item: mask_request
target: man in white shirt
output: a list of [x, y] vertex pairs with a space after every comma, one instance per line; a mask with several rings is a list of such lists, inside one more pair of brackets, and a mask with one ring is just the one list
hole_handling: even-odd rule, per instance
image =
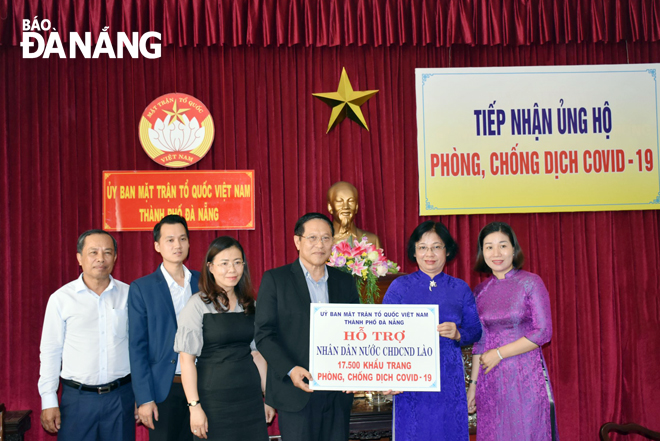
[[[110, 234], [102, 230], [89, 230], [79, 237], [77, 247], [77, 259], [83, 271], [79, 278], [63, 286], [50, 296], [46, 309], [40, 349], [41, 353], [40, 379], [38, 385], [42, 401], [41, 423], [46, 431], [58, 434], [58, 439], [69, 441], [84, 440], [107, 440], [118, 441], [135, 439], [134, 403], [129, 362], [127, 309], [128, 285], [112, 278], [111, 274], [117, 257], [117, 243]], [[57, 390], [61, 378], [63, 384], [61, 402], [58, 406]]]
[[167, 215], [155, 226], [153, 233], [155, 250], [162, 256], [163, 262], [154, 272], [133, 282], [130, 287], [128, 305], [129, 320], [130, 360], [134, 391], [140, 422], [149, 428], [150, 440], [190, 440], [189, 412], [181, 381], [181, 370], [177, 354], [174, 350], [174, 341], [177, 329], [177, 317], [191, 296], [198, 292], [199, 272], [188, 270], [183, 263], [187, 259], [189, 250], [187, 221], [179, 215]]

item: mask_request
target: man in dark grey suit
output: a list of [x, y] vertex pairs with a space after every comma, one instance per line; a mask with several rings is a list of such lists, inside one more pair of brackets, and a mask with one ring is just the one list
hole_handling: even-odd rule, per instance
[[354, 279], [348, 274], [326, 265], [332, 249], [334, 232], [333, 224], [324, 214], [308, 213], [301, 217], [295, 225], [294, 240], [300, 258], [291, 264], [270, 270], [264, 274], [259, 291], [255, 322], [255, 339], [257, 347], [268, 363], [266, 394], [266, 403], [278, 409], [280, 430], [284, 441], [347, 441], [349, 434], [349, 421], [353, 395], [330, 391], [311, 391], [307, 382], [313, 378], [308, 370], [309, 354], [310, 303], [360, 303]]

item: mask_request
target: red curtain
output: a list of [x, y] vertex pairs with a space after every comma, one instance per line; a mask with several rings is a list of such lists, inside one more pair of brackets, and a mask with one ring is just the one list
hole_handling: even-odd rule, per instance
[[[10, 410], [32, 409], [34, 413], [28, 440], [49, 439], [39, 426], [40, 401], [37, 390], [41, 328], [48, 295], [78, 275], [74, 244], [80, 231], [101, 227], [101, 171], [160, 169], [140, 147], [136, 128], [142, 111], [156, 96], [173, 91], [189, 93], [201, 99], [212, 112], [217, 131], [213, 148], [193, 169], [255, 169], [257, 229], [231, 233], [244, 244], [257, 286], [264, 270], [292, 261], [297, 256], [292, 238], [294, 221], [305, 211], [325, 211], [325, 190], [338, 179], [353, 182], [361, 196], [358, 225], [380, 235], [387, 255], [409, 272], [416, 268], [405, 260], [406, 239], [422, 218], [418, 215], [418, 189], [414, 68], [660, 62], [660, 43], [650, 41], [658, 20], [648, 20], [655, 2], [576, 2], [518, 2], [432, 2], [437, 8], [429, 15], [431, 1], [319, 2], [315, 12], [307, 1], [219, 2], [214, 16], [206, 2], [106, 2], [98, 10], [79, 2], [11, 2], [0, 51], [0, 232], [6, 241], [2, 251], [0, 347], [0, 398]], [[654, 400], [660, 385], [655, 367], [660, 363], [660, 294], [657, 279], [660, 268], [660, 218], [657, 211], [451, 216], [441, 216], [462, 248], [458, 258], [446, 271], [476, 286], [480, 277], [470, 270], [479, 229], [491, 220], [505, 220], [515, 228], [527, 257], [526, 269], [540, 274], [550, 291], [555, 333], [545, 351], [556, 396], [560, 434], [563, 440], [596, 439], [598, 427], [606, 421], [635, 421], [660, 430], [660, 408]], [[132, 17], [125, 26], [150, 25], [156, 16], [174, 44], [164, 48], [161, 59], [23, 59], [11, 39], [19, 18], [43, 14], [48, 5], [49, 14], [67, 18], [71, 30], [92, 26], [109, 10]], [[347, 120], [326, 136], [329, 109], [310, 94], [335, 90], [342, 67], [346, 68], [355, 90], [380, 89], [363, 107], [370, 132]], [[159, 261], [148, 232], [118, 232], [119, 256], [114, 275], [127, 283], [154, 270]], [[472, 27], [461, 25], [463, 35], [476, 28], [492, 36], [496, 22], [513, 40], [491, 46], [472, 41], [447, 47], [438, 39], [437, 21], [419, 23], [419, 17], [452, 17], [452, 23], [474, 23], [473, 17], [516, 17]], [[533, 43], [540, 29], [556, 29], [557, 18], [540, 27], [541, 9], [545, 17], [572, 17], [574, 33], [564, 43], [553, 35], [548, 44], [517, 45], [519, 23]], [[199, 270], [208, 243], [223, 231], [192, 232], [189, 266]], [[210, 46], [195, 47], [188, 34], [210, 35], [209, 28], [218, 29], [221, 21], [244, 27], [229, 29]], [[202, 21], [170, 19], [195, 12], [205, 17]], [[282, 23], [315, 24], [296, 32]], [[333, 11], [326, 22], [318, 19], [320, 9]], [[247, 17], [259, 17], [260, 32]], [[255, 35], [270, 36], [256, 45]], [[605, 38], [615, 27], [620, 35]], [[377, 34], [384, 36], [377, 45], [372, 37]]]
[[5, 0], [5, 5], [0, 4], [0, 16], [8, 18], [0, 21], [0, 42], [16, 45], [21, 41], [22, 19], [37, 17], [49, 19], [65, 41], [70, 32], [91, 32], [95, 39], [104, 26], [110, 26], [110, 32], [161, 32], [165, 45], [190, 46], [289, 46], [300, 44], [307, 46], [370, 45], [374, 46], [411, 44], [416, 45], [450, 46], [454, 44], [483, 45], [518, 45], [581, 42], [657, 41], [660, 37], [660, 3], [650, 0], [352, 0], [171, 0], [158, 1], [136, 0], [97, 0], [89, 2], [66, 0]]

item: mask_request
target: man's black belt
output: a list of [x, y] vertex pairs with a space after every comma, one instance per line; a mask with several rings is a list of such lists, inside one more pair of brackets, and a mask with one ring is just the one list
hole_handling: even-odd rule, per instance
[[95, 392], [99, 394], [103, 394], [108, 393], [118, 388], [123, 385], [127, 384], [131, 382], [131, 375], [129, 374], [126, 376], [109, 383], [101, 385], [85, 385], [75, 381], [61, 378], [63, 384], [76, 389], [89, 392]]

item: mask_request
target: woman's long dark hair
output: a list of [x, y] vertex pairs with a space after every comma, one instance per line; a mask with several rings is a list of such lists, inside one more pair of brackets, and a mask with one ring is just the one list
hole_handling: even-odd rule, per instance
[[[245, 314], [254, 314], [255, 310], [254, 301], [254, 294], [245, 253], [240, 243], [235, 239], [229, 236], [222, 236], [215, 239], [209, 246], [202, 269], [199, 284], [202, 300], [207, 304], [212, 303], [218, 312], [226, 312], [229, 308], [229, 300], [225, 290], [217, 284], [213, 275], [209, 269], [209, 264], [212, 263], [216, 255], [229, 248], [236, 247], [241, 253], [244, 264], [243, 274], [234, 290], [238, 303], [243, 307]], [[225, 308], [221, 308], [221, 303]]]

